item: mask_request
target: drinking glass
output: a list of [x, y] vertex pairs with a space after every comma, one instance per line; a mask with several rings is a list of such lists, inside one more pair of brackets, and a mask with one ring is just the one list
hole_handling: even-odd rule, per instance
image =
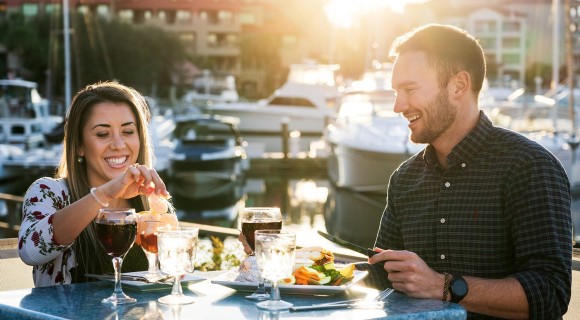
[[271, 281], [271, 291], [270, 300], [268, 300], [257, 303], [258, 308], [272, 311], [289, 309], [294, 304], [281, 300], [278, 286], [278, 282], [283, 279], [289, 277], [292, 273], [292, 269], [295, 260], [296, 240], [296, 234], [291, 232], [276, 230], [257, 230], [255, 234], [256, 249], [255, 253], [262, 277]]
[[148, 269], [144, 276], [148, 281], [157, 281], [165, 277], [158, 266], [157, 230], [159, 227], [178, 226], [178, 221], [176, 215], [172, 213], [154, 214], [145, 211], [139, 213], [137, 216], [137, 235], [135, 243], [141, 246], [148, 260]]
[[109, 297], [102, 300], [102, 303], [114, 306], [124, 304], [135, 303], [136, 299], [129, 297], [123, 292], [121, 284], [121, 274], [123, 258], [135, 241], [137, 227], [136, 223], [135, 210], [131, 208], [101, 208], [95, 221], [96, 225], [96, 231], [99, 242], [108, 255], [112, 257], [112, 261], [115, 275], [115, 288], [113, 294]]
[[[279, 208], [275, 207], [245, 207], [242, 213], [241, 226], [242, 224], [242, 233], [246, 241], [253, 252], [255, 252], [255, 236], [254, 232], [257, 230], [280, 230], [282, 226], [282, 216]], [[260, 276], [257, 291], [250, 295], [246, 296], [248, 299], [261, 301], [262, 300], [266, 300], [270, 298], [270, 294], [266, 291], [263, 277]]]
[[158, 242], [158, 256], [162, 272], [175, 278], [171, 294], [158, 299], [159, 303], [175, 305], [194, 303], [195, 298], [183, 295], [181, 283], [181, 277], [188, 272], [193, 272], [198, 238], [199, 229], [192, 227], [159, 227], [157, 236]]

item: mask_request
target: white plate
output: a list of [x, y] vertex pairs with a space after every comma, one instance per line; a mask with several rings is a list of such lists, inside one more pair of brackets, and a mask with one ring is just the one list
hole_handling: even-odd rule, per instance
[[[343, 285], [337, 286], [313, 285], [290, 285], [280, 284], [279, 287], [281, 293], [288, 294], [313, 295], [331, 295], [346, 291], [348, 289], [367, 276], [368, 272], [355, 270], [351, 281]], [[257, 288], [257, 283], [253, 282], [240, 282], [235, 280], [238, 275], [238, 271], [236, 270], [217, 277], [217, 278], [211, 280], [212, 283], [222, 285], [239, 291], [248, 292], [254, 292]], [[269, 283], [265, 285], [269, 288]]]

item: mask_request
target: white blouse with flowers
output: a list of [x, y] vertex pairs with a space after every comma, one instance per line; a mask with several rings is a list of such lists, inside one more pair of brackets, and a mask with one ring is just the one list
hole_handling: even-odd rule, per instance
[[21, 259], [27, 264], [33, 266], [33, 279], [36, 287], [48, 286], [71, 283], [72, 279], [71, 271], [76, 265], [75, 254], [72, 245], [63, 246], [56, 243], [53, 237], [53, 227], [52, 222], [53, 214], [70, 204], [70, 192], [64, 179], [56, 179], [44, 177], [35, 181], [26, 191], [23, 207], [23, 218], [19, 233], [19, 241], [18, 248]]

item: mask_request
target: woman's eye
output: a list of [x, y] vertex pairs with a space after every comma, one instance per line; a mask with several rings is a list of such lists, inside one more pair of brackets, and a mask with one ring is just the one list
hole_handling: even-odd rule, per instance
[[122, 132], [126, 135], [131, 135], [135, 134], [135, 131], [133, 130], [126, 130]]
[[108, 132], [99, 132], [95, 135], [99, 138], [104, 138], [108, 137], [109, 133], [108, 135]]

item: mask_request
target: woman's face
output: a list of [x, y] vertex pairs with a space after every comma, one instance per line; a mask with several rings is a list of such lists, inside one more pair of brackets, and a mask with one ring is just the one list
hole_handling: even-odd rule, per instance
[[128, 166], [136, 163], [139, 154], [140, 144], [136, 118], [128, 105], [124, 103], [119, 103], [103, 102], [93, 106], [90, 112], [87, 123], [83, 126], [83, 137], [81, 149], [79, 155], [84, 157], [87, 168], [87, 175], [91, 186], [98, 186], [109, 181], [115, 177], [125, 172]]

